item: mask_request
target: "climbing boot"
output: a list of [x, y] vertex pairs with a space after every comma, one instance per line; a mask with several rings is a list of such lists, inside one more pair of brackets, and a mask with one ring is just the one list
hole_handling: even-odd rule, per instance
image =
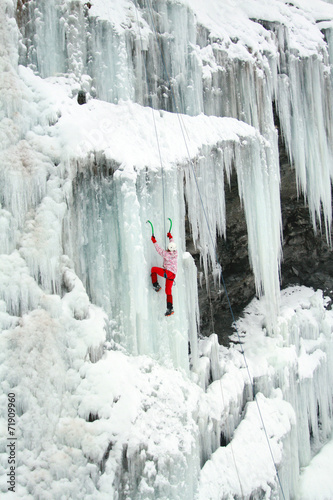
[[153, 286], [156, 292], [159, 292], [161, 289], [161, 287], [158, 282], [154, 282], [156, 283], [153, 283]]
[[173, 306], [172, 303], [167, 303], [167, 310], [165, 314], [165, 316], [170, 316], [174, 314]]

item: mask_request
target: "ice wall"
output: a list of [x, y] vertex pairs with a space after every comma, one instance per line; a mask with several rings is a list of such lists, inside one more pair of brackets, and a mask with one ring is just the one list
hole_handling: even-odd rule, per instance
[[[124, 346], [132, 355], [149, 354], [166, 363], [174, 361], [175, 365], [188, 369], [188, 333], [194, 343], [197, 336], [196, 320], [197, 304], [192, 311], [182, 307], [192, 288], [196, 289], [196, 272], [190, 276], [190, 269], [185, 269], [182, 262], [185, 249], [181, 243], [184, 239], [182, 224], [184, 220], [184, 204], [182, 174], [177, 170], [164, 174], [167, 212], [174, 222], [173, 234], [179, 245], [179, 270], [174, 288], [174, 308], [177, 313], [177, 319], [164, 318], [166, 303], [164, 291], [164, 280], [160, 280], [164, 292], [157, 295], [151, 287], [150, 268], [154, 265], [162, 265], [161, 260], [155, 251], [150, 240], [150, 226], [146, 224], [148, 218], [153, 219], [157, 238], [161, 245], [165, 244], [165, 238], [163, 220], [161, 173], [133, 172], [128, 173], [105, 162], [105, 170], [100, 171], [103, 160], [93, 161], [92, 165], [80, 165], [80, 172], [74, 182], [74, 205], [69, 216], [66, 250], [73, 257], [77, 271], [81, 277], [92, 300], [106, 311], [110, 318], [109, 338]], [[94, 168], [99, 170], [97, 176]], [[192, 322], [190, 332], [189, 321]]]
[[[31, 128], [28, 135], [4, 157], [2, 176], [7, 188], [2, 194], [5, 210], [9, 210], [20, 225], [19, 253], [23, 266], [43, 291], [62, 295], [67, 279], [63, 269], [62, 254], [68, 255], [72, 261], [68, 265], [77, 273], [85, 288], [78, 305], [72, 307], [76, 319], [84, 319], [87, 313], [85, 289], [91, 300], [109, 314], [109, 340], [117, 341], [133, 354], [148, 354], [188, 370], [188, 336], [195, 354], [198, 312], [196, 298], [196, 274], [187, 254], [182, 262], [185, 220], [185, 197], [196, 241], [201, 234], [202, 253], [208, 270], [207, 256], [215, 260], [215, 238], [208, 238], [206, 223], [203, 217], [194, 176], [201, 177], [204, 170], [208, 173], [206, 180], [215, 176], [219, 188], [213, 198], [210, 192], [211, 182], [200, 181], [205, 211], [209, 214], [212, 231], [218, 225], [220, 232], [224, 231], [225, 212], [224, 199], [224, 172], [229, 177], [232, 162], [237, 165], [241, 198], [246, 206], [250, 224], [255, 224], [256, 214], [264, 213], [268, 220], [252, 232], [251, 253], [256, 272], [258, 292], [263, 285], [268, 291], [271, 280], [272, 309], [268, 312], [268, 324], [276, 310], [278, 286], [278, 263], [280, 227], [280, 212], [278, 208], [278, 173], [270, 163], [270, 149], [255, 129], [235, 120], [203, 117], [182, 118], [182, 127], [188, 137], [184, 142], [176, 115], [158, 113], [129, 104], [107, 105], [101, 101], [91, 102], [81, 108], [71, 96], [74, 77], [65, 78], [58, 76], [46, 81], [34, 76], [31, 70], [21, 67], [16, 79], [22, 86], [31, 111], [24, 125]], [[160, 243], [164, 244], [166, 215], [174, 220], [174, 233], [180, 247], [180, 258], [175, 297], [176, 320], [171, 320], [168, 337], [164, 335], [165, 325], [163, 295], [156, 297], [150, 287], [150, 267], [159, 262], [151, 244], [147, 219], [153, 219]], [[15, 314], [23, 305], [25, 313], [38, 305], [41, 291], [32, 296], [29, 287], [24, 302], [5, 281], [2, 294]], [[268, 248], [261, 245], [262, 230], [271, 236], [272, 245]], [[19, 175], [13, 175], [11, 161], [18, 156]], [[262, 196], [252, 205], [253, 189], [261, 190]], [[24, 189], [21, 172], [29, 172]], [[152, 144], [146, 145], [147, 137], [155, 138]], [[155, 139], [160, 139], [160, 156]], [[154, 132], [154, 121], [157, 126], [157, 138]], [[263, 259], [256, 259], [264, 250]], [[140, 301], [136, 291], [141, 290]], [[182, 307], [191, 302], [192, 307]], [[197, 364], [194, 356], [191, 364]]]
[[[272, 304], [268, 311], [268, 325], [273, 321], [278, 301], [278, 269], [276, 255], [280, 248], [279, 186], [277, 173], [269, 164], [266, 141], [249, 126], [231, 119], [208, 118], [203, 116], [182, 118], [188, 134], [188, 151], [179, 132], [178, 116], [166, 113], [159, 114], [148, 109], [125, 104], [109, 105], [91, 102], [81, 109], [76, 105], [72, 105], [72, 111], [62, 117], [57, 125], [59, 135], [74, 127], [77, 119], [81, 121], [71, 146], [66, 146], [67, 150], [79, 152], [80, 159], [74, 156], [70, 168], [73, 190], [65, 225], [65, 250], [73, 259], [90, 297], [109, 314], [113, 322], [113, 335], [132, 352], [160, 355], [159, 340], [156, 344], [156, 332], [165, 330], [165, 324], [160, 314], [153, 314], [156, 308], [160, 310], [165, 305], [160, 294], [157, 302], [150, 283], [150, 268], [160, 262], [150, 241], [150, 227], [145, 223], [149, 218], [154, 222], [157, 239], [164, 245], [168, 227], [167, 214], [174, 222], [174, 233], [180, 248], [179, 270], [174, 291], [175, 306], [180, 315], [175, 324], [179, 332], [193, 331], [187, 324], [192, 324], [197, 312], [197, 306], [187, 313], [182, 304], [187, 302], [186, 296], [196, 289], [195, 279], [190, 281], [182, 261], [186, 206], [195, 241], [202, 246], [202, 253], [207, 271], [209, 260], [215, 261], [215, 235], [211, 229], [218, 226], [221, 235], [225, 230], [224, 174], [229, 178], [233, 161], [237, 166], [241, 198], [246, 206], [249, 227], [253, 227], [250, 249], [259, 293], [263, 282], [271, 294]], [[154, 142], [149, 149], [142, 146], [145, 135], [154, 136], [154, 119], [160, 138], [160, 152]], [[256, 223], [258, 213], [266, 216], [264, 224]], [[271, 247], [262, 245], [261, 240], [269, 235]], [[132, 133], [136, 136], [129, 148], [126, 140]], [[132, 298], [138, 289], [142, 290], [140, 300]], [[91, 146], [101, 151], [94, 155], [89, 153]], [[168, 158], [168, 162], [161, 168], [159, 153], [162, 159]], [[253, 200], [253, 194], [258, 191], [262, 194]], [[188, 356], [183, 348], [183, 364]], [[273, 267], [276, 271], [275, 275], [267, 271]], [[90, 160], [80, 160], [87, 154]], [[132, 121], [130, 127], [125, 117]]]
[[[315, 223], [323, 205], [328, 239], [330, 235], [329, 196], [324, 181], [330, 184], [331, 115], [325, 108], [331, 97], [327, 46], [316, 25], [324, 10], [320, 1], [315, 15], [305, 1], [300, 17], [296, 7], [273, 1], [267, 13], [259, 2], [223, 3], [223, 17], [217, 2], [154, 2], [152, 18], [147, 3], [116, 2], [107, 8], [105, 2], [7, 1], [0, 4], [0, 76], [3, 104], [0, 111], [1, 157], [0, 226], [2, 231], [0, 264], [1, 428], [6, 429], [6, 393], [14, 390], [17, 396], [18, 494], [20, 498], [42, 497], [46, 490], [54, 499], [66, 496], [88, 498], [183, 499], [204, 498], [281, 496], [251, 395], [244, 362], [236, 344], [231, 350], [218, 347], [216, 336], [197, 344], [198, 312], [195, 265], [183, 246], [186, 215], [207, 269], [214, 262], [216, 230], [223, 236], [225, 225], [224, 188], [232, 168], [236, 169], [249, 232], [249, 251], [258, 293], [267, 295], [258, 307], [252, 305], [239, 328], [276, 462], [287, 498], [296, 496], [299, 467], [306, 465], [331, 433], [332, 401], [331, 347], [332, 319], [319, 295], [300, 290], [292, 307], [277, 308], [281, 228], [276, 134], [271, 101], [276, 101], [283, 131], [300, 180], [300, 186], [307, 194]], [[165, 215], [172, 217], [180, 252], [179, 271], [174, 292], [176, 315], [167, 323], [164, 315], [165, 297], [150, 290], [149, 274], [151, 265], [160, 262], [151, 244], [147, 218], [153, 219], [158, 240], [163, 243]], [[6, 494], [6, 435], [1, 433], [1, 491]], [[98, 97], [82, 107], [75, 101], [79, 87]], [[163, 66], [154, 32], [155, 25], [167, 59]], [[153, 124], [156, 120], [164, 167], [162, 172]], [[297, 93], [301, 88], [313, 114], [303, 109]], [[302, 139], [296, 132], [307, 134], [316, 157]], [[275, 337], [265, 335], [275, 317]], [[168, 213], [163, 212], [162, 173]], [[153, 111], [132, 101], [174, 112]], [[299, 152], [304, 147], [306, 158], [305, 173]], [[250, 21], [262, 15], [271, 25]], [[320, 165], [321, 176], [306, 168]], [[179, 125], [179, 118], [186, 136], [186, 147]], [[261, 449], [252, 470], [254, 452]], [[291, 116], [296, 111], [302, 127]], [[209, 222], [210, 233], [202, 210], [203, 206]], [[323, 114], [311, 108], [314, 101]], [[322, 96], [312, 102], [319, 88]], [[146, 62], [148, 82], [143, 78]]]
[[[206, 499], [229, 498], [263, 498], [298, 498], [299, 484], [299, 469], [309, 464], [312, 458], [325, 443], [331, 439], [332, 429], [332, 311], [326, 311], [326, 302], [321, 293], [302, 287], [292, 287], [281, 293], [281, 307], [278, 330], [274, 339], [266, 336], [262, 326], [265, 313], [264, 301], [254, 300], [245, 311], [245, 317], [237, 322], [239, 336], [235, 336], [235, 341], [242, 341], [242, 350], [237, 343], [228, 351], [221, 348], [217, 357], [211, 355], [215, 342], [214, 338], [208, 339], [200, 346], [201, 362], [209, 356], [215, 373], [220, 373], [207, 389], [207, 396], [212, 402], [219, 428], [226, 441], [226, 445], [217, 449], [203, 466], [200, 477], [199, 498]], [[240, 424], [238, 418], [247, 398], [250, 383], [257, 402], [249, 402]], [[313, 494], [322, 498], [319, 485]], [[277, 480], [272, 456], [279, 474], [280, 484]], [[269, 482], [263, 478], [269, 476], [276, 479]], [[269, 435], [270, 449], [264, 434]]]
[[321, 214], [322, 212], [327, 240], [330, 241], [332, 212], [331, 208], [332, 150], [333, 139], [332, 126], [332, 89], [329, 65], [329, 54], [326, 50], [319, 53], [310, 54], [304, 58], [296, 51], [291, 49], [285, 50], [288, 45], [286, 29], [278, 26], [276, 35], [279, 44], [283, 47], [285, 56], [281, 63], [278, 86], [278, 95], [277, 102], [282, 132], [292, 163], [295, 165], [298, 189], [304, 194], [309, 206], [314, 229], [322, 224]]
[[[268, 171], [274, 184], [279, 183], [277, 139], [273, 113], [273, 102], [278, 115], [282, 133], [291, 161], [294, 165], [299, 189], [308, 202], [315, 231], [323, 225], [329, 242], [331, 227], [332, 127], [332, 86], [329, 56], [330, 38], [326, 18], [332, 16], [331, 7], [319, 1], [315, 10], [305, 2], [301, 9], [275, 0], [270, 9], [260, 8], [254, 0], [241, 7], [230, 2], [223, 8], [210, 1], [204, 9], [201, 3], [163, 1], [131, 2], [123, 1], [116, 5], [106, 5], [102, 2], [62, 2], [56, 0], [46, 3], [30, 2], [17, 4], [17, 18], [22, 34], [20, 62], [29, 66], [44, 77], [66, 73], [71, 75], [73, 96], [81, 87], [99, 99], [114, 103], [126, 99], [157, 108], [193, 115], [204, 113], [209, 115], [228, 116], [242, 120], [255, 127], [268, 142], [265, 153]], [[279, 202], [275, 194], [272, 206], [274, 225], [270, 257], [254, 250], [255, 227], [248, 203], [244, 205], [248, 225], [250, 262], [254, 270], [257, 292], [268, 294], [267, 304], [273, 304], [269, 317], [278, 309], [276, 300], [281, 252], [277, 236]], [[273, 278], [268, 280], [264, 275], [268, 260], [273, 263]], [[220, 231], [224, 223], [220, 216], [216, 222], [216, 230]], [[214, 251], [210, 250], [209, 254], [214, 268]], [[206, 248], [206, 237], [199, 247]], [[326, 44], [320, 29], [326, 32]], [[196, 231], [193, 239], [199, 244]], [[295, 35], [290, 23], [298, 30]], [[54, 54], [51, 59], [45, 54]]]

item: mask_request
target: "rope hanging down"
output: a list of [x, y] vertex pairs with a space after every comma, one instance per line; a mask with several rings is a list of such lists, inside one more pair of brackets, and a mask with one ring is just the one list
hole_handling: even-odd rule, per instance
[[[144, 64], [146, 84], [147, 86], [147, 94], [149, 107], [151, 108], [155, 135], [156, 139], [158, 152], [161, 168], [162, 197], [163, 209], [164, 241], [164, 245], [166, 248], [166, 229], [165, 222], [166, 218], [165, 213], [166, 215], [165, 208], [165, 191], [164, 170], [160, 145], [156, 123], [156, 121], [151, 97], [149, 93], [149, 86], [148, 73], [147, 66], [145, 58], [143, 58]], [[138, 15], [138, 9], [137, 0], [134, 0], [135, 6], [136, 19], [139, 30], [140, 41], [141, 55], [143, 52], [142, 35]]]
[[[215, 247], [213, 239], [211, 230], [206, 211], [201, 194], [189, 149], [186, 137], [187, 134], [185, 125], [181, 115], [180, 115], [176, 101], [175, 95], [167, 69], [162, 49], [158, 37], [152, 13], [152, 9], [150, 0], [147, 0], [148, 9], [161, 58], [164, 69], [167, 76], [172, 98], [178, 119], [181, 131], [185, 145], [190, 167], [194, 177], [197, 190], [207, 226], [209, 237], [212, 243], [213, 247]], [[243, 357], [245, 366], [250, 382], [252, 393], [252, 398], [256, 403], [261, 423], [263, 428], [270, 453], [283, 498], [285, 499], [284, 491], [282, 485], [277, 467], [269, 440], [267, 431], [260, 408], [259, 402], [255, 396], [254, 385], [253, 381], [246, 358], [245, 352], [243, 348], [238, 330], [236, 326], [236, 322], [224, 278], [223, 276], [222, 267], [219, 262], [216, 249], [215, 250], [215, 258], [216, 262], [220, 267], [220, 275], [227, 300], [233, 323], [235, 325], [236, 333], [240, 344], [241, 353]]]
[[[144, 62], [146, 77], [148, 96], [148, 101], [152, 109], [153, 118], [154, 126], [158, 147], [160, 157], [162, 176], [163, 202], [163, 211], [165, 215], [164, 182], [163, 169], [163, 165], [160, 151], [158, 138], [155, 118], [151, 100], [149, 96], [149, 92], [147, 70], [146, 62]], [[172, 95], [175, 105], [183, 137], [185, 143], [188, 156], [190, 159], [190, 164], [193, 171], [192, 161], [190, 156], [186, 139], [185, 135], [186, 129], [182, 125], [181, 117], [180, 117], [176, 103], [174, 94], [171, 85]], [[243, 497], [244, 497], [242, 484], [239, 473], [233, 449], [232, 443], [230, 443], [233, 461], [241, 491]], [[210, 229], [207, 218], [205, 210], [203, 204], [196, 176], [193, 170], [196, 185], [204, 211], [204, 213], [208, 227], [209, 232], [211, 239]], [[163, 63], [163, 64], [169, 83], [170, 79], [165, 65], [163, 54], [161, 50], [160, 46], [157, 40], [158, 45]], [[156, 39], [157, 39], [157, 35], [154, 22], [152, 18], [151, 9], [148, 1], [149, 10], [153, 25]], [[154, 235], [154, 230], [153, 225], [150, 220], [146, 220], [151, 226], [152, 232], [153, 237]], [[142, 40], [140, 27], [138, 22], [139, 29], [140, 34], [141, 50], [142, 48]], [[172, 222], [171, 218], [168, 218], [170, 222], [169, 232], [171, 232], [172, 226]], [[222, 396], [224, 402], [224, 396], [222, 388], [221, 379], [220, 384]], [[135, 0], [137, 23], [138, 21], [137, 6], [136, 0]], [[165, 224], [164, 226], [164, 235], [165, 233]], [[165, 216], [164, 217], [165, 222]]]

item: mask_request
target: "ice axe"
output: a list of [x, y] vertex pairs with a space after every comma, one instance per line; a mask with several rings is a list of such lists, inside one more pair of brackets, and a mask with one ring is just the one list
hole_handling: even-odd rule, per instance
[[[154, 235], [154, 228], [152, 222], [149, 220], [147, 220], [146, 223], [149, 223], [151, 225], [152, 235], [153, 237]], [[168, 218], [168, 219], [170, 222], [169, 232], [171, 232], [172, 226], [172, 222], [171, 218]]]
[[151, 225], [152, 235], [153, 237], [154, 235], [154, 228], [152, 222], [149, 220], [147, 220], [146, 223], [149, 223]]

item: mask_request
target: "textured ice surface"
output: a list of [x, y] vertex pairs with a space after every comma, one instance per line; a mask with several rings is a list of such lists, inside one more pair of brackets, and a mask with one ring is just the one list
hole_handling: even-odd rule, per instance
[[[283, 497], [266, 442], [268, 438], [286, 499], [306, 490], [310, 498], [320, 498], [317, 485], [309, 482], [317, 463], [329, 450], [310, 460], [332, 436], [332, 316], [320, 292], [298, 287], [279, 294], [279, 268], [281, 256], [281, 221], [277, 140], [272, 105], [274, 101], [291, 160], [294, 164], [300, 192], [305, 194], [316, 228], [321, 211], [328, 240], [331, 227], [332, 127], [332, 5], [321, 1], [223, 2], [176, 1], [140, 2], [120, 1], [116, 3], [53, 1], [16, 2], [5, 0], [0, 4], [0, 231], [0, 335], [1, 427], [0, 489], [7, 497], [6, 402], [8, 391], [17, 394], [17, 498], [60, 498], [155, 500]], [[224, 235], [226, 219], [224, 194], [232, 168], [236, 171], [249, 234], [249, 255], [260, 300], [253, 301], [237, 325], [240, 336], [229, 350], [219, 346], [215, 335], [198, 342], [198, 310], [196, 270], [192, 257], [185, 251], [185, 224], [187, 217], [206, 269], [219, 278], [215, 258], [215, 234]], [[175, 316], [164, 318], [165, 296], [150, 289], [150, 266], [161, 263], [150, 241], [149, 218], [153, 221], [158, 242], [164, 244], [168, 216], [174, 220], [173, 233], [179, 248], [179, 270], [174, 290]], [[80, 107], [76, 99], [79, 88], [87, 91], [88, 103]], [[160, 46], [165, 54], [164, 66], [160, 56]]]

